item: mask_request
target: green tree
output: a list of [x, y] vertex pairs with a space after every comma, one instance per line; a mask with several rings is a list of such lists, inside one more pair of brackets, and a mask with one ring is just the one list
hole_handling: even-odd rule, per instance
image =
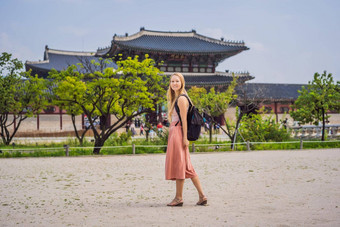
[[298, 98], [292, 106], [293, 110], [290, 114], [294, 120], [301, 122], [303, 124], [308, 123], [312, 123], [317, 125], [322, 121], [322, 136], [321, 140], [324, 141], [325, 139], [325, 124], [329, 117], [326, 113], [330, 110], [340, 110], [340, 84], [339, 80], [335, 85], [332, 74], [328, 74], [325, 70], [322, 75], [315, 73], [313, 81], [308, 82], [307, 88], [303, 87], [299, 92], [300, 94]]
[[202, 111], [206, 114], [212, 118], [209, 122], [209, 137], [210, 143], [212, 140], [212, 127], [215, 122], [214, 117], [217, 117], [225, 113], [227, 110], [231, 101], [237, 97], [234, 93], [234, 89], [237, 83], [237, 78], [233, 76], [233, 80], [225, 92], [217, 92], [212, 87], [208, 93], [204, 88], [199, 88], [195, 87], [191, 88], [188, 92], [190, 97], [197, 108]]
[[4, 144], [9, 145], [19, 128], [21, 124], [27, 117], [31, 117], [42, 111], [42, 109], [46, 107], [48, 103], [48, 94], [45, 80], [36, 76], [31, 76], [31, 72], [23, 72], [23, 63], [17, 59], [13, 59], [11, 54], [3, 52], [0, 58], [0, 117], [1, 137]]
[[272, 141], [279, 142], [283, 141], [288, 140], [290, 136], [290, 132], [287, 132], [286, 128], [282, 127], [280, 123], [276, 123], [275, 119], [272, 114], [268, 116], [264, 116], [264, 106], [256, 114], [252, 113], [248, 115], [243, 115], [242, 122], [240, 128], [240, 132], [242, 132], [243, 139], [246, 141], [259, 142], [268, 142]]
[[[133, 58], [129, 57], [125, 60], [120, 59], [116, 63], [119, 69], [115, 70], [109, 66], [102, 71], [95, 71], [92, 73], [79, 73], [76, 66], [71, 66], [66, 70], [59, 72], [52, 70], [49, 75], [53, 80], [53, 93], [58, 105], [67, 106], [74, 106], [82, 109], [83, 113], [87, 115], [92, 130], [94, 134], [95, 141], [93, 153], [98, 155], [101, 148], [109, 136], [135, 117], [154, 109], [155, 104], [160, 103], [165, 96], [165, 87], [164, 78], [161, 74], [159, 69], [155, 67], [155, 61], [151, 59], [146, 55], [144, 61], [139, 61], [137, 56]], [[99, 130], [95, 128], [93, 119], [98, 116], [101, 122]], [[109, 121], [111, 113], [118, 119], [111, 125]]]
[[[56, 105], [61, 109], [67, 110], [66, 111], [66, 113], [71, 116], [71, 119], [73, 127], [76, 137], [78, 140], [80, 145], [82, 146], [84, 141], [85, 136], [88, 130], [90, 130], [91, 126], [89, 125], [85, 125], [84, 129], [80, 130], [77, 128], [76, 121], [76, 117], [77, 115], [81, 115], [83, 112], [82, 107], [75, 103], [72, 105], [64, 105], [65, 103], [57, 99], [53, 99], [52, 101], [54, 105]], [[113, 60], [109, 59], [99, 58], [98, 61], [94, 60], [90, 60], [86, 58], [78, 56], [77, 59], [81, 63], [77, 64], [78, 68], [77, 67], [78, 71], [82, 71], [85, 74], [93, 73], [97, 71], [103, 73], [105, 68], [109, 67]], [[91, 120], [95, 121], [98, 120], [98, 117], [95, 117]]]

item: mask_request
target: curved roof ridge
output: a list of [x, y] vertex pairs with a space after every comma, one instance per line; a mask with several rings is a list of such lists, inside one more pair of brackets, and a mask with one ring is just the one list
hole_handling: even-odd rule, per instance
[[42, 64], [49, 63], [49, 60], [44, 60], [40, 61], [42, 60], [36, 61], [28, 61], [28, 60], [24, 63], [27, 64]]
[[194, 29], [191, 31], [179, 31], [175, 32], [171, 31], [157, 31], [141, 29], [140, 31], [129, 36], [127, 36], [127, 32], [125, 36], [119, 36], [115, 35], [112, 40], [119, 41], [128, 41], [136, 39], [144, 35], [155, 36], [179, 37], [194, 37], [204, 41], [210, 42], [222, 45], [231, 46], [245, 46], [245, 43], [242, 41], [229, 41], [220, 40], [208, 37], [197, 33]]
[[194, 31], [188, 32], [175, 32], [167, 31], [169, 32], [158, 31], [146, 30], [142, 30], [138, 32], [129, 36], [114, 36], [113, 39], [117, 41], [128, 41], [136, 39], [144, 35], [157, 36], [161, 36], [178, 37], [194, 37], [195, 32]]
[[82, 56], [94, 56], [96, 52], [84, 51], [71, 51], [65, 50], [51, 49], [47, 47], [45, 49], [46, 53], [50, 53], [57, 54], [65, 55]]
[[240, 41], [231, 41], [227, 40], [229, 41], [220, 40], [212, 38], [202, 35], [195, 33], [194, 37], [195, 37], [202, 40], [209, 42], [216, 43], [221, 45], [232, 46], [245, 46], [245, 43]]

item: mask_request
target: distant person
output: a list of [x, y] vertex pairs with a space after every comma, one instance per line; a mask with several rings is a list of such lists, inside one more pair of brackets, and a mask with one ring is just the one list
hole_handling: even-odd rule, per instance
[[[188, 146], [189, 146], [189, 142], [187, 139], [187, 113], [189, 106], [188, 98], [182, 95], [187, 95], [185, 88], [185, 83], [183, 75], [180, 73], [174, 73], [170, 78], [170, 83], [167, 94], [168, 108], [169, 111], [168, 118], [171, 123], [169, 128], [168, 143], [165, 166], [165, 176], [166, 180], [176, 180], [176, 194], [174, 199], [167, 206], [183, 206], [183, 192], [184, 182], [186, 178], [190, 178], [197, 190], [199, 198], [197, 205], [207, 205], [207, 197], [204, 195], [199, 178], [194, 169], [191, 163]], [[180, 111], [180, 115], [179, 117], [175, 109], [176, 101]], [[183, 126], [180, 121], [181, 117]]]
[[144, 129], [143, 124], [140, 124], [140, 135], [144, 135]]
[[162, 130], [163, 126], [161, 122], [159, 122], [157, 126], [158, 132], [162, 132], [163, 130], [163, 128]]
[[214, 128], [214, 133], [217, 134], [217, 124], [215, 122], [213, 126]]
[[204, 125], [205, 127], [205, 131], [206, 133], [209, 129], [209, 123], [207, 122], [206, 121]]
[[154, 129], [151, 128], [149, 132], [150, 138], [152, 138], [152, 139], [156, 137], [156, 133], [155, 133]]
[[133, 122], [130, 127], [131, 133], [132, 131], [132, 136], [135, 136], [136, 134], [135, 128], [135, 124]]
[[218, 135], [220, 132], [220, 124], [217, 123], [216, 126], [216, 130]]

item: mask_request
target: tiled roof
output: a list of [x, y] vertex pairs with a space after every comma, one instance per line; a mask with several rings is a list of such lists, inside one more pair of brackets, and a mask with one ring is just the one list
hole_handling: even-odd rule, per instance
[[[113, 36], [112, 44], [122, 48], [139, 50], [144, 51], [152, 51], [172, 53], [185, 53], [208, 54], [214, 53], [227, 54], [231, 56], [236, 54], [244, 50], [248, 50], [249, 48], [245, 46], [244, 42], [232, 41], [227, 41], [215, 39], [198, 34], [194, 30], [190, 32], [162, 32], [146, 30], [143, 29], [139, 32], [130, 36]], [[105, 48], [103, 49], [98, 49], [97, 54], [101, 55], [105, 53], [108, 53], [110, 48]]]
[[236, 87], [236, 92], [238, 96], [239, 100], [246, 96], [250, 99], [261, 100], [287, 100], [287, 101], [291, 100], [295, 100], [297, 99], [299, 95], [298, 90], [301, 90], [303, 86], [307, 87], [307, 84], [281, 84], [261, 83], [245, 83]]
[[[99, 61], [99, 57], [95, 57], [93, 52], [84, 52], [66, 51], [56, 50], [50, 49], [46, 47], [43, 61], [26, 61], [25, 65], [27, 70], [32, 69], [34, 74], [36, 73], [40, 76], [46, 76], [48, 71], [49, 71], [53, 68], [58, 71], [65, 70], [68, 66], [72, 65], [76, 65], [79, 63], [91, 62], [91, 60]], [[117, 68], [116, 64], [113, 63], [109, 66]], [[79, 67], [80, 73], [82, 71]], [[43, 73], [45, 75], [39, 75]]]

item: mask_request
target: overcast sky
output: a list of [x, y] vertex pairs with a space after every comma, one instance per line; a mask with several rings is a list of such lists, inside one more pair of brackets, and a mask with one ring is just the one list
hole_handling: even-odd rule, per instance
[[96, 51], [98, 47], [104, 47], [109, 46], [114, 34], [120, 35], [137, 33], [142, 26], [149, 30], [170, 31], [190, 31], [194, 29], [200, 34], [219, 39], [223, 37], [227, 40], [243, 40], [250, 49], [224, 61], [218, 66], [217, 71], [248, 71], [256, 78], [251, 82], [272, 83], [306, 83], [312, 79], [315, 72], [321, 73], [325, 70], [333, 74], [334, 80], [340, 80], [340, 0], [185, 0], [36, 0], [0, 0], [0, 52], [8, 52], [23, 61], [30, 60], [42, 60], [45, 45], [52, 49], [83, 51]]

